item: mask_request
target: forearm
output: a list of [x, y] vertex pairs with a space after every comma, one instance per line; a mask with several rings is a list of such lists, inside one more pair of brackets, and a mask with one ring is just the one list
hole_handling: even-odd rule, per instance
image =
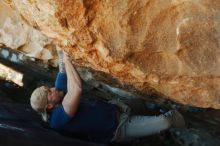
[[65, 62], [65, 66], [68, 80], [67, 83], [68, 88], [73, 88], [75, 85], [75, 87], [78, 86], [76, 87], [81, 88], [81, 81], [80, 77], [70, 61], [71, 60], [66, 60]]

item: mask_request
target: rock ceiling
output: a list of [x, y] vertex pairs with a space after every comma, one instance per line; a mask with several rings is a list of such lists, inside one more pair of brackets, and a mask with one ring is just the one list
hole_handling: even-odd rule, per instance
[[[98, 71], [104, 72], [118, 79], [122, 85], [125, 84], [130, 85], [142, 93], [153, 89], [158, 92], [175, 101], [185, 104], [189, 104], [194, 106], [220, 108], [220, 0], [110, 0], [91, 0], [87, 1], [77, 0], [24, 0], [20, 1], [14, 0], [3, 0], [13, 9], [11, 14], [5, 7], [1, 7], [0, 20], [0, 43], [13, 49], [17, 49], [27, 54], [27, 55], [45, 60], [54, 60], [54, 55], [53, 51], [54, 44], [62, 48], [80, 65], [90, 67]], [[14, 13], [22, 15], [19, 18]]]

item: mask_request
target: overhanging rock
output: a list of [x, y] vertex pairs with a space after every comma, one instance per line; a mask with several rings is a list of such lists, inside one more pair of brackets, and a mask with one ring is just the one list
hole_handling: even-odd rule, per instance
[[[20, 13], [25, 20], [53, 40], [61, 47], [80, 65], [90, 67], [96, 70], [104, 72], [117, 79], [120, 87], [128, 86], [127, 90], [133, 91], [134, 89], [146, 94], [155, 91], [171, 99], [184, 104], [188, 104], [201, 107], [206, 107], [220, 108], [220, 6], [220, 1], [216, 0], [199, 0], [195, 1], [187, 0], [144, 0], [140, 1], [136, 0], [116, 0], [106, 1], [92, 0], [88, 1], [74, 0], [57, 1], [51, 0], [37, 0], [33, 1], [27, 0], [20, 1], [14, 0], [4, 0]], [[97, 79], [104, 77], [100, 74]]]

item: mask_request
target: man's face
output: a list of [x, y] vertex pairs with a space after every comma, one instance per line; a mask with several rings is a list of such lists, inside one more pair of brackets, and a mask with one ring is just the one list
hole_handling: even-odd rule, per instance
[[59, 91], [54, 88], [50, 88], [48, 94], [48, 98], [47, 96], [48, 100], [48, 103], [51, 103], [55, 105], [61, 102], [62, 100], [63, 93]]

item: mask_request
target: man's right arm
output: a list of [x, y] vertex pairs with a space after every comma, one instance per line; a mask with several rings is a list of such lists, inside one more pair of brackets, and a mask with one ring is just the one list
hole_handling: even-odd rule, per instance
[[68, 116], [73, 117], [77, 111], [80, 100], [80, 98], [82, 90], [81, 84], [81, 80], [77, 72], [73, 66], [71, 62], [67, 56], [65, 54], [64, 58], [65, 57], [64, 61], [66, 70], [67, 78], [67, 92], [63, 100], [62, 104], [64, 108], [64, 109]]

